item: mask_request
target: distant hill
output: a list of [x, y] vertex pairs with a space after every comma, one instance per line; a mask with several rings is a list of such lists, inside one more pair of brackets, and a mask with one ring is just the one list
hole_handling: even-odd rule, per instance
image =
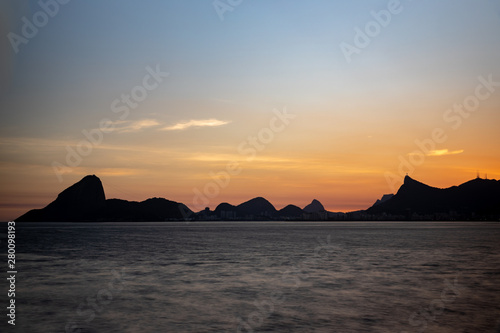
[[193, 214], [193, 213], [188, 207], [181, 203], [179, 203], [162, 198], [153, 198], [140, 202], [129, 201], [117, 199], [110, 199], [106, 201], [106, 208], [101, 211], [99, 216], [99, 220], [104, 221], [158, 221], [181, 220]]
[[299, 219], [303, 218], [304, 214], [304, 210], [299, 207], [294, 205], [287, 205], [287, 206], [278, 211], [278, 216], [282, 218], [283, 219]]
[[249, 216], [260, 217], [258, 216], [267, 217], [273, 217], [276, 215], [277, 211], [273, 205], [266, 199], [261, 197], [257, 197], [241, 204], [236, 207], [238, 213], [242, 216]]
[[384, 194], [381, 199], [377, 199], [377, 201], [372, 205], [375, 206], [376, 206], [388, 200], [394, 196], [394, 194]]
[[85, 177], [78, 182], [61, 192], [56, 199], [43, 209], [33, 209], [20, 217], [15, 221], [39, 221], [43, 222], [76, 221], [94, 220], [106, 206], [106, 202], [104, 190], [100, 179], [94, 175]]
[[140, 202], [117, 199], [106, 199], [101, 181], [97, 176], [88, 176], [61, 192], [55, 200], [44, 208], [31, 210], [15, 220], [21, 222], [52, 222], [115, 221], [119, 222], [124, 221], [165, 221], [188, 220], [310, 220], [327, 219], [330, 213], [324, 210], [323, 206], [318, 200], [314, 200], [304, 210], [294, 205], [289, 205], [278, 211], [269, 201], [262, 197], [253, 198], [236, 206], [226, 203], [219, 204], [213, 212], [207, 208], [201, 212], [195, 213], [184, 204], [162, 198], [153, 198]]
[[44, 208], [31, 210], [15, 220], [21, 222], [25, 221], [34, 222], [69, 222], [92, 221], [155, 221], [180, 220], [194, 213], [184, 205], [179, 203], [161, 198], [154, 198], [139, 202], [129, 201], [118, 199], [110, 199], [106, 200], [103, 187], [99, 178], [94, 175], [84, 177], [83, 179], [66, 189], [58, 195], [57, 199]]
[[303, 209], [306, 213], [315, 213], [324, 212], [325, 210], [324, 206], [317, 200], [315, 198], [312, 202]]
[[371, 207], [366, 210], [347, 213], [334, 213], [326, 211], [323, 205], [315, 199], [303, 209], [294, 205], [289, 205], [278, 211], [269, 201], [262, 197], [253, 198], [236, 206], [228, 203], [220, 203], [213, 212], [208, 208], [195, 214], [184, 204], [162, 198], [151, 198], [141, 202], [129, 201], [118, 199], [106, 199], [102, 183], [98, 177], [93, 175], [85, 177], [59, 194], [55, 200], [42, 209], [30, 210], [15, 221], [44, 222], [122, 221], [134, 221], [225, 220], [309, 220], [313, 221], [322, 220], [489, 220], [496, 221], [500, 220], [500, 181], [477, 178], [460, 185], [442, 189], [429, 186], [406, 176], [403, 184], [395, 195], [386, 194]]
[[473, 220], [477, 219], [496, 220], [500, 217], [500, 181], [477, 178], [462, 184], [443, 189], [435, 188], [417, 181], [406, 175], [403, 184], [395, 195], [387, 200], [377, 203], [365, 211], [365, 213], [376, 216], [393, 216], [399, 219], [420, 220], [456, 220], [460, 219]]
[[233, 218], [237, 216], [237, 207], [228, 203], [220, 203], [216, 208], [214, 212], [216, 216], [223, 219], [228, 218], [228, 219]]
[[257, 197], [241, 204], [237, 206], [229, 205], [231, 204], [225, 203], [219, 204], [216, 208], [214, 212], [216, 216], [222, 219], [237, 219], [258, 220], [269, 219], [273, 218], [277, 216], [277, 211], [273, 205], [268, 201], [261, 197]]
[[226, 203], [222, 203], [217, 206], [213, 213], [209, 211], [204, 211], [197, 213], [205, 219], [240, 220], [326, 220], [330, 217], [344, 213], [332, 213], [325, 210], [323, 205], [318, 200], [314, 200], [303, 209], [294, 205], [288, 205], [280, 210], [276, 210], [274, 206], [267, 200], [261, 197], [257, 197], [241, 204], [236, 206]]

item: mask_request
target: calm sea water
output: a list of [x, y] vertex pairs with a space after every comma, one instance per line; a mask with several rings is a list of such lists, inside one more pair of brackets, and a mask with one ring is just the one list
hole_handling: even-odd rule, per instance
[[99, 223], [73, 224], [17, 224], [17, 309], [16, 332], [325, 332], [500, 332], [500, 223], [335, 223], [237, 222], [198, 223]]

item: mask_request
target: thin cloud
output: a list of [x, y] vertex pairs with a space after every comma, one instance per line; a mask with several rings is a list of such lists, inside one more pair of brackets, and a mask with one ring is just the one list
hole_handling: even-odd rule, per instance
[[225, 125], [229, 123], [229, 121], [226, 121], [214, 119], [209, 119], [205, 120], [191, 120], [187, 122], [184, 122], [178, 123], [174, 125], [162, 128], [164, 129], [162, 130], [169, 130], [167, 131], [176, 130], [184, 130], [193, 127], [213, 127]]
[[119, 121], [114, 123], [114, 130], [118, 132], [137, 132], [148, 128], [155, 127], [161, 125], [157, 120], [151, 119], [141, 119], [143, 120], [133, 121]]
[[432, 150], [427, 153], [427, 156], [440, 156], [451, 155], [460, 154], [464, 152], [463, 148], [462, 150], [449, 151], [448, 149], [441, 149], [439, 150]]

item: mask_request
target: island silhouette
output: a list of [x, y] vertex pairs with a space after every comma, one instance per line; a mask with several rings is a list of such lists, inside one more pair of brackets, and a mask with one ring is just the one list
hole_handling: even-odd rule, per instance
[[59, 194], [55, 200], [42, 209], [33, 209], [14, 220], [20, 222], [146, 222], [169, 221], [216, 221], [220, 220], [235, 221], [261, 221], [282, 220], [286, 221], [355, 220], [371, 221], [376, 220], [427, 221], [456, 221], [461, 220], [500, 221], [500, 180], [476, 178], [460, 185], [442, 189], [429, 186], [407, 176], [396, 194], [385, 194], [368, 209], [347, 213], [327, 211], [319, 201], [315, 199], [304, 208], [293, 205], [289, 205], [278, 211], [269, 201], [262, 197], [253, 198], [236, 206], [228, 203], [221, 203], [213, 211], [207, 208], [199, 212], [194, 212], [185, 204], [161, 198], [151, 198], [141, 202], [116, 199], [106, 199], [102, 181], [95, 175], [88, 175]]

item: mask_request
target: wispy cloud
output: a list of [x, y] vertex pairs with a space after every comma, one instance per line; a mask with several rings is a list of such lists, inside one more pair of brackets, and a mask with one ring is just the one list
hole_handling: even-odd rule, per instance
[[212, 127], [225, 125], [229, 123], [229, 121], [226, 121], [214, 119], [208, 119], [206, 120], [192, 120], [185, 122], [181, 122], [171, 126], [165, 127], [164, 126], [163, 130], [183, 130], [187, 129], [191, 127]]
[[427, 153], [427, 156], [440, 156], [451, 155], [460, 154], [464, 152], [463, 148], [462, 150], [449, 151], [448, 149], [441, 149], [439, 150], [432, 150]]
[[143, 120], [131, 121], [119, 121], [114, 123], [114, 125], [115, 131], [120, 132], [137, 132], [148, 128], [155, 127], [161, 125], [157, 120], [153, 119], [141, 119]]

